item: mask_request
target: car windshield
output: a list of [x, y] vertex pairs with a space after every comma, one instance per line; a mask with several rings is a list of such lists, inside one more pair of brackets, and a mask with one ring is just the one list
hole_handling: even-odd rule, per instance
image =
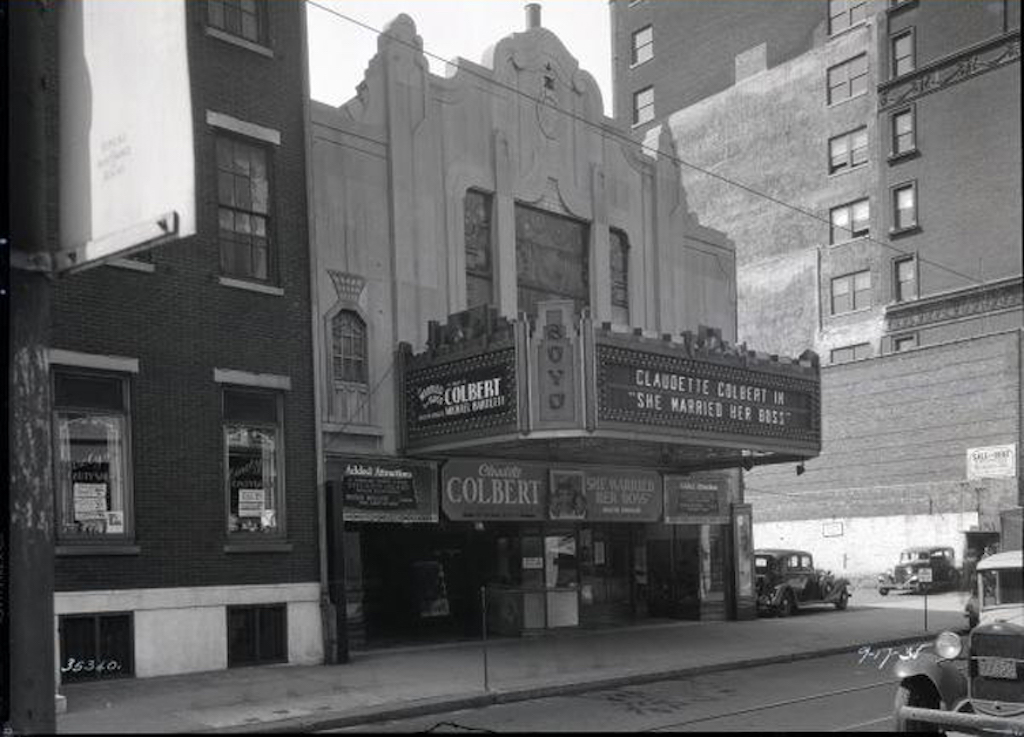
[[929, 552], [925, 551], [904, 551], [901, 555], [901, 562], [905, 562], [919, 560], [929, 560]]
[[1024, 578], [1020, 569], [999, 569], [981, 571], [982, 593], [982, 607], [1003, 604], [1015, 604], [1024, 603]]
[[763, 556], [755, 556], [755, 567], [756, 571], [761, 573], [766, 572], [769, 566], [770, 558]]

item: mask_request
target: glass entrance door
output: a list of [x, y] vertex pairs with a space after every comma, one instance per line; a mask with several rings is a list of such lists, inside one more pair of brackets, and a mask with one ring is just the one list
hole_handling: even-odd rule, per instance
[[581, 621], [585, 624], [612, 624], [630, 619], [634, 613], [632, 582], [634, 565], [633, 536], [631, 526], [608, 524], [582, 527], [580, 531], [580, 585]]
[[576, 536], [572, 531], [565, 534], [545, 536], [545, 556], [547, 624], [548, 628], [579, 625], [578, 594], [578, 572]]

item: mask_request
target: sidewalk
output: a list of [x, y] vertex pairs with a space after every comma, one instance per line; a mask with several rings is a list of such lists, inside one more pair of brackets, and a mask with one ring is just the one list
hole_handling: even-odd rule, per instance
[[484, 657], [480, 642], [355, 652], [349, 664], [334, 666], [265, 666], [175, 676], [64, 685], [68, 712], [58, 716], [58, 733], [307, 731], [580, 691], [707, 672], [849, 652], [854, 666], [859, 645], [879, 647], [933, 638], [941, 629], [962, 629], [965, 621], [956, 605], [930, 609], [926, 634], [920, 599], [895, 607], [855, 606], [841, 613], [829, 608], [806, 610], [791, 618], [734, 622], [662, 622], [604, 630], [564, 630], [529, 638], [490, 640], [487, 647], [487, 691], [484, 687]]

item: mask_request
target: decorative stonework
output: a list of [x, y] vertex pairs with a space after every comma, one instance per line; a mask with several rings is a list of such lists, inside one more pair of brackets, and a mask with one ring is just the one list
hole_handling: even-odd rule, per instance
[[1024, 302], [1022, 298], [1024, 282], [1018, 278], [1007, 283], [1006, 281], [954, 293], [925, 298], [914, 302], [904, 303], [889, 306], [886, 311], [887, 329], [891, 332], [920, 327], [926, 325], [974, 316], [996, 311], [1021, 307]]
[[1020, 31], [1016, 30], [968, 49], [960, 53], [932, 63], [905, 77], [878, 86], [879, 110], [885, 109], [910, 102], [922, 96], [1020, 60]]
[[559, 100], [556, 90], [557, 78], [552, 69], [552, 65], [548, 62], [541, 76], [542, 83], [537, 98], [537, 114], [539, 126], [542, 132], [548, 139], [553, 140], [558, 139], [560, 132], [560, 124]]
[[331, 278], [340, 301], [347, 302], [357, 302], [363, 291], [366, 282], [365, 278], [359, 275], [331, 270], [327, 271]]

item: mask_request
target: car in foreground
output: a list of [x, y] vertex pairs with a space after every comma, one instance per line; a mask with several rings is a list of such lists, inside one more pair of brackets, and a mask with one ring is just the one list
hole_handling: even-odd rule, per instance
[[758, 612], [765, 615], [788, 616], [795, 613], [801, 608], [814, 605], [831, 604], [841, 610], [846, 608], [850, 597], [850, 584], [847, 579], [834, 577], [830, 572], [814, 568], [812, 555], [808, 551], [785, 549], [760, 549], [754, 550]]
[[930, 651], [923, 651], [917, 658], [899, 662], [894, 670], [900, 681], [895, 697], [894, 716], [896, 731], [951, 731], [981, 734], [1007, 734], [1024, 735], [1024, 555], [1020, 549], [996, 554], [980, 561], [977, 567], [978, 623], [965, 638], [952, 631], [941, 632]]
[[[881, 574], [878, 578], [878, 593], [884, 596], [891, 591], [908, 591], [912, 593], [920, 593], [945, 589], [954, 590], [960, 586], [960, 573], [956, 566], [954, 549], [946, 546], [919, 546], [905, 549], [901, 553], [899, 562], [891, 571]], [[932, 582], [921, 581], [919, 573], [922, 568], [930, 568], [932, 573]]]

